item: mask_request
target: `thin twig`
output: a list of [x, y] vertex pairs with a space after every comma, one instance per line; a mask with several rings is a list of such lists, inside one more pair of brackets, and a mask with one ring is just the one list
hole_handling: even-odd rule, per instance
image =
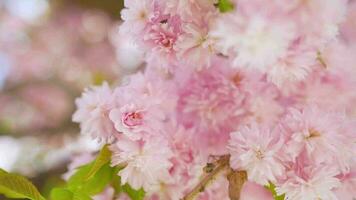
[[186, 196], [181, 199], [183, 200], [194, 200], [196, 196], [200, 193], [204, 191], [208, 184], [212, 181], [223, 171], [229, 166], [229, 156], [227, 155], [223, 155], [225, 156], [221, 156], [220, 159], [213, 163], [208, 164], [207, 167], [210, 170], [205, 170], [205, 174], [201, 180]]

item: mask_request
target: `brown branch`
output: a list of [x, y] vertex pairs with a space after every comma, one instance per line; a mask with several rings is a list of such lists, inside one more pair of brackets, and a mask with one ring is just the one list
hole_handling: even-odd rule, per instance
[[228, 168], [229, 164], [229, 160], [230, 156], [229, 155], [225, 155], [220, 157], [220, 159], [213, 163], [208, 163], [206, 167], [204, 168], [205, 174], [202, 178], [200, 182], [186, 195], [181, 199], [184, 200], [194, 200], [199, 193], [203, 192], [208, 185], [223, 171]]

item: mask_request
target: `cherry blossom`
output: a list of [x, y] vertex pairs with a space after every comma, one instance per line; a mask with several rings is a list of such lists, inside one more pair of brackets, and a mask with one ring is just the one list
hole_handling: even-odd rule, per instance
[[[230, 0], [232, 6], [225, 10], [221, 8], [221, 1], [188, 0], [166, 1], [152, 0], [136, 1], [125, 1], [125, 7], [122, 12], [121, 37], [130, 41], [143, 53], [137, 55], [142, 67], [135, 73], [124, 78], [111, 90], [106, 84], [86, 91], [77, 101], [78, 110], [72, 119], [81, 124], [82, 131], [103, 139], [108, 143], [113, 154], [111, 161], [113, 166], [123, 167], [119, 173], [123, 185], [127, 183], [136, 189], [143, 188], [146, 193], [146, 199], [155, 200], [166, 199], [179, 200], [191, 195], [201, 200], [218, 199], [234, 199], [228, 189], [234, 184], [227, 178], [232, 173], [246, 173], [247, 178], [240, 177], [241, 184], [240, 199], [273, 199], [275, 195], [266, 190], [264, 186], [275, 186], [275, 192], [289, 200], [355, 198], [352, 189], [355, 185], [355, 148], [356, 112], [355, 45], [351, 44], [355, 36], [349, 28], [352, 20], [348, 19], [339, 31], [339, 26], [345, 18], [352, 18], [352, 14], [347, 14], [346, 8], [347, 2], [343, 0], [293, 0], [289, 2], [276, 0], [267, 3], [262, 0]], [[215, 174], [216, 167], [220, 170]]]
[[73, 116], [73, 121], [81, 123], [81, 130], [82, 134], [88, 134], [95, 138], [99, 140], [109, 141], [113, 140], [115, 134], [117, 134], [113, 124], [109, 118], [109, 114], [114, 105], [112, 97], [112, 92], [107, 83], [105, 83], [101, 86], [96, 86], [90, 89], [88, 89], [83, 93], [81, 98], [77, 99], [76, 102], [78, 109]]

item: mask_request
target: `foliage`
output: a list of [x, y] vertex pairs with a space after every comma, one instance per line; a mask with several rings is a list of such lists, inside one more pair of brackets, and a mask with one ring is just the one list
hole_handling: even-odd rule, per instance
[[31, 182], [25, 178], [16, 174], [8, 173], [0, 168], [0, 194], [4, 194], [6, 197], [11, 198], [22, 198], [34, 200], [45, 200], [45, 199]]
[[284, 194], [282, 195], [277, 195], [276, 190], [276, 186], [272, 183], [271, 183], [265, 187], [267, 188], [267, 189], [272, 192], [273, 196], [275, 200], [283, 200], [285, 199], [285, 195]]
[[58, 188], [54, 188], [51, 193], [51, 200], [62, 200], [66, 199], [71, 200], [88, 200], [92, 199], [91, 197], [101, 193], [109, 186], [112, 186], [115, 190], [115, 194], [118, 194], [122, 192], [126, 192], [130, 196], [132, 200], [142, 200], [144, 195], [144, 190], [135, 191], [128, 185], [121, 186], [120, 178], [117, 174], [120, 169], [121, 168], [111, 167], [110, 164], [111, 153], [106, 144], [99, 153], [96, 159], [89, 163], [78, 168], [76, 172], [69, 179], [65, 187]]
[[131, 185], [126, 184], [122, 186], [122, 190], [126, 193], [127, 193], [129, 197], [133, 200], [143, 200], [145, 195], [145, 191], [143, 189], [137, 190], [134, 189], [129, 186]]
[[223, 13], [231, 11], [234, 9], [234, 4], [229, 0], [219, 0], [218, 4], [217, 5], [220, 11], [221, 12]]
[[[142, 200], [145, 195], [144, 189], [135, 190], [127, 184], [121, 187], [120, 178], [117, 174], [120, 168], [110, 167], [110, 161], [111, 153], [107, 146], [104, 146], [98, 155], [96, 159], [89, 163], [78, 168], [74, 174], [70, 177], [65, 186], [51, 189], [50, 200], [91, 200], [93, 196], [102, 193], [108, 186], [112, 186], [115, 190], [115, 194], [119, 194], [124, 191], [133, 200]], [[39, 192], [33, 184], [25, 178], [19, 175], [8, 173], [0, 168], [0, 194], [4, 194], [6, 197], [13, 198], [23, 198], [33, 200], [46, 200]]]

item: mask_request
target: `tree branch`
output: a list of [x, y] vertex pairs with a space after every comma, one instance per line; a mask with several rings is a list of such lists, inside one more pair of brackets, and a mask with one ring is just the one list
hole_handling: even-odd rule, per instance
[[184, 200], [194, 200], [196, 196], [200, 193], [204, 191], [208, 184], [212, 182], [219, 174], [221, 172], [228, 168], [229, 164], [229, 160], [230, 156], [228, 155], [223, 155], [225, 156], [221, 156], [219, 160], [218, 160], [213, 163], [208, 163], [206, 167], [204, 168], [205, 174], [199, 183], [186, 195], [181, 199]]

